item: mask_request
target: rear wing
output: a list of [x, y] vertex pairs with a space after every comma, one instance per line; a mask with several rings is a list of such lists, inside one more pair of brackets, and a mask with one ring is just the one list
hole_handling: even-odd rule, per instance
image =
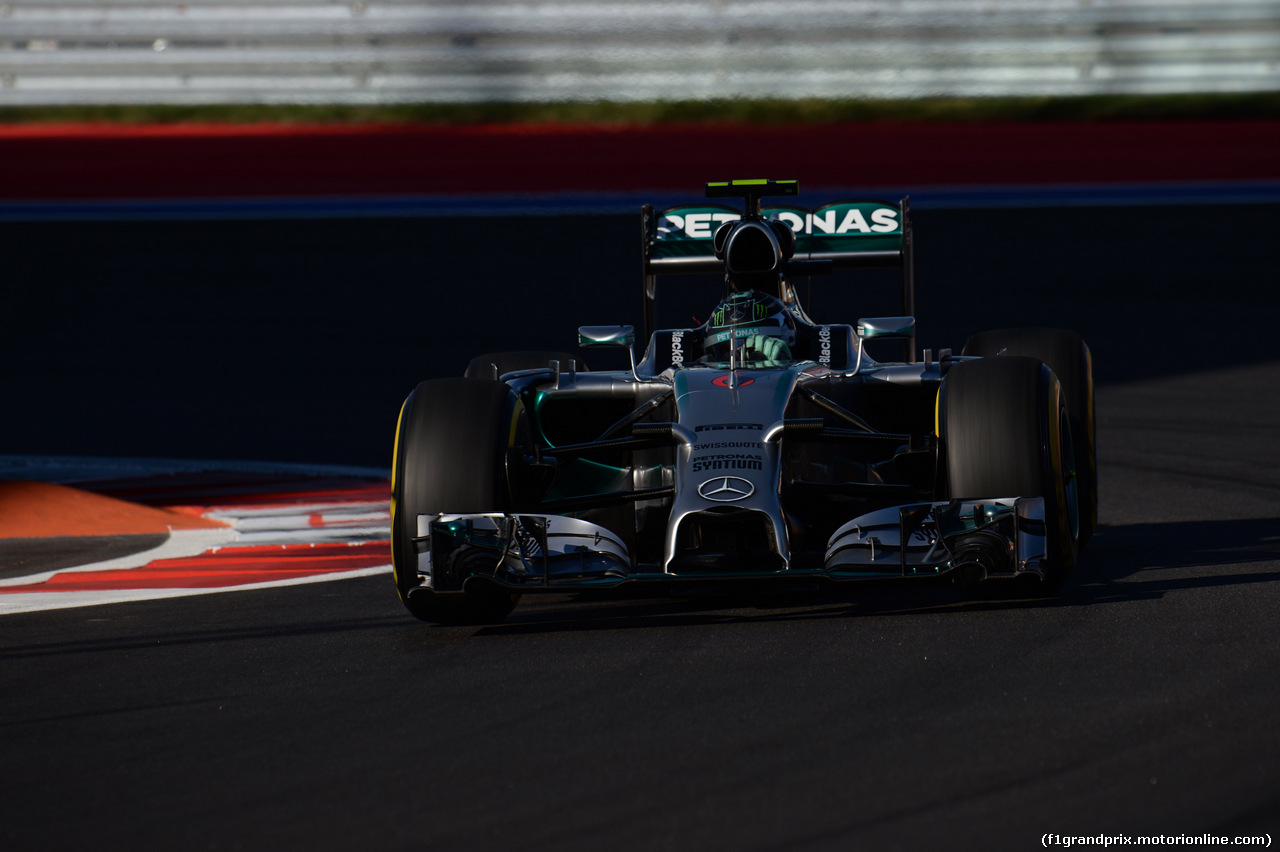
[[[811, 209], [788, 205], [761, 206], [761, 213], [766, 219], [778, 219], [789, 225], [796, 236], [795, 261], [828, 261], [832, 269], [902, 268], [902, 316], [914, 316], [913, 242], [908, 198], [896, 204], [875, 200], [839, 201]], [[653, 334], [656, 322], [657, 277], [668, 274], [724, 272], [724, 262], [715, 257], [711, 238], [722, 223], [741, 220], [743, 212], [724, 205], [703, 203], [677, 206], [657, 212], [648, 204], [641, 209], [645, 338]], [[906, 361], [914, 360], [914, 335], [907, 342]]]

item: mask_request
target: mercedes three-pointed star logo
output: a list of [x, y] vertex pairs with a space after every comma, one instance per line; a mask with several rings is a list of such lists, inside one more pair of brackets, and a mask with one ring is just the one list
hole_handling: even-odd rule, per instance
[[717, 502], [729, 502], [741, 500], [751, 496], [754, 492], [754, 485], [748, 480], [738, 477], [718, 477], [702, 483], [698, 488], [699, 495], [705, 499]]

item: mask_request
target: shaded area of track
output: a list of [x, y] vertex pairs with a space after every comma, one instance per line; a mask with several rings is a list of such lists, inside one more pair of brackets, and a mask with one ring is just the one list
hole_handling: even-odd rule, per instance
[[965, 605], [943, 586], [768, 598], [527, 598], [505, 625], [481, 629], [423, 627], [402, 612], [386, 577], [159, 603], [128, 604], [5, 618], [0, 682], [3, 727], [0, 836], [13, 848], [99, 847], [387, 849], [619, 848], [850, 849], [1028, 849], [1042, 834], [1280, 834], [1280, 692], [1273, 673], [1280, 668], [1280, 491], [1279, 408], [1256, 392], [1280, 382], [1275, 363], [1103, 389], [1099, 399], [1103, 523], [1082, 570], [1059, 601]]
[[[420, 378], [460, 374], [474, 353], [505, 349], [570, 348], [579, 324], [641, 322], [637, 217], [602, 217], [193, 222], [6, 223], [0, 230], [0, 248], [11, 283], [0, 319], [0, 394], [8, 413], [0, 421], [0, 450], [9, 453], [251, 459], [388, 466], [395, 415], [404, 397]], [[1274, 270], [1280, 267], [1280, 241], [1273, 239], [1280, 209], [1273, 205], [925, 211], [916, 216], [920, 345], [958, 348], [973, 331], [1009, 324], [1052, 324], [1079, 329], [1093, 346], [1099, 379], [1113, 382], [1202, 369], [1214, 362], [1245, 363], [1274, 357]], [[887, 290], [818, 280], [813, 285], [814, 316], [835, 321], [900, 312]], [[715, 303], [720, 291], [714, 282], [672, 284], [664, 289], [664, 322], [682, 326]]]
[[[978, 327], [1056, 322], [1083, 330], [1098, 361], [1102, 524], [1080, 573], [1059, 601], [966, 605], [943, 586], [786, 597], [527, 599], [505, 625], [479, 630], [423, 627], [402, 611], [386, 576], [264, 591], [7, 616], [0, 624], [0, 840], [6, 848], [493, 849], [505, 848], [1028, 849], [1045, 834], [1280, 834], [1280, 687], [1280, 521], [1280, 413], [1273, 339], [1276, 207], [921, 213], [918, 232], [921, 345], [957, 345]], [[5, 297], [3, 397], [0, 442], [8, 452], [250, 457], [386, 465], [396, 406], [418, 378], [460, 372], [472, 352], [570, 341], [577, 323], [639, 319], [633, 219], [439, 220], [5, 226], [2, 249], [26, 287]], [[814, 288], [820, 314], [872, 314], [860, 291]], [[545, 259], [570, 246], [575, 262], [552, 268]]]
[[168, 538], [166, 534], [146, 535], [119, 535], [49, 538], [7, 538], [0, 547], [0, 580], [22, 577], [138, 554], [156, 548]]

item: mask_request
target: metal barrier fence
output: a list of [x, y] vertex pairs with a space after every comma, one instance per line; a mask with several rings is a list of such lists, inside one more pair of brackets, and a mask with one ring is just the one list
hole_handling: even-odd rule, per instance
[[354, 104], [669, 100], [748, 97], [891, 98], [1263, 91], [1280, 89], [1280, 0], [691, 0], [687, 2], [595, 0], [433, 2], [429, 0], [189, 0], [185, 2], [59, 0], [0, 2], [0, 105], [107, 104], [333, 103]]

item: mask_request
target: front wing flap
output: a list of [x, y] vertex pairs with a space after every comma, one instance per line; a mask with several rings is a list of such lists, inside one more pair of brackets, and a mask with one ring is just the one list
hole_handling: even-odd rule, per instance
[[1031, 572], [1042, 577], [1045, 552], [1044, 498], [1007, 498], [1003, 499], [919, 503], [886, 508], [862, 516], [843, 525], [829, 539], [824, 566], [827, 573], [837, 580], [869, 577], [937, 575], [953, 569], [980, 572], [976, 579], [997, 579]]
[[627, 578], [633, 562], [625, 544], [608, 529], [582, 520], [555, 515], [507, 515], [495, 513], [471, 515], [420, 515], [418, 519], [418, 570], [426, 584], [438, 592], [457, 591], [473, 576], [483, 576], [513, 588], [616, 585]]
[[660, 566], [636, 566], [625, 543], [610, 530], [583, 520], [555, 515], [497, 513], [422, 515], [418, 517], [417, 564], [423, 587], [439, 592], [461, 592], [469, 579], [480, 577], [521, 592], [605, 588], [631, 582], [672, 582], [696, 579], [807, 579], [841, 581], [937, 576], [955, 570], [978, 572], [976, 579], [1010, 578], [1029, 573], [1042, 577], [1045, 552], [1044, 502], [1042, 498], [1003, 498], [907, 504], [874, 511], [843, 524], [830, 538], [821, 567], [766, 568], [758, 572], [692, 574], [664, 572]]

